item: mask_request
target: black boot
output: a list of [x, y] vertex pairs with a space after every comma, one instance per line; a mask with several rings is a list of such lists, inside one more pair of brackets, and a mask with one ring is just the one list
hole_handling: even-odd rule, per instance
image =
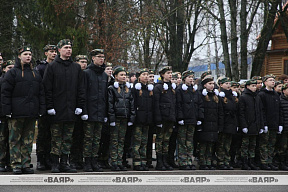
[[285, 162], [285, 156], [280, 156], [280, 164], [279, 169], [281, 170], [288, 171], [288, 167]]
[[163, 165], [165, 166], [166, 170], [173, 170], [173, 166], [172, 168], [168, 163], [168, 154], [163, 154]]
[[66, 154], [62, 154], [61, 156], [59, 169], [61, 172], [70, 173], [77, 173], [77, 170], [75, 168], [71, 168], [68, 164], [67, 162], [68, 160], [68, 155]]
[[169, 165], [173, 168], [179, 168], [179, 166], [175, 163], [174, 158], [174, 153], [172, 154], [167, 155], [167, 161]]
[[52, 173], [60, 173], [59, 166], [59, 156], [57, 155], [51, 154], [52, 165], [51, 170]]
[[103, 169], [99, 166], [97, 157], [92, 157], [92, 168], [94, 172], [103, 172]]
[[242, 165], [241, 169], [244, 170], [251, 170], [251, 169], [248, 164], [248, 159], [247, 158], [243, 158], [242, 161]]
[[34, 170], [29, 167], [25, 167], [27, 168], [23, 168], [22, 171], [23, 174], [34, 174]]
[[157, 153], [157, 163], [155, 169], [158, 170], [162, 171], [166, 171], [166, 169], [164, 165], [163, 164], [163, 155], [159, 153]]
[[251, 169], [254, 170], [260, 170], [260, 169], [254, 162], [254, 158], [249, 158], [248, 160], [248, 164]]
[[46, 169], [51, 169], [52, 165], [51, 161], [51, 157], [50, 154], [45, 154], [45, 165]]
[[150, 168], [154, 168], [153, 164], [152, 166], [152, 161], [147, 161], [146, 164], [147, 167]]
[[261, 164], [260, 166], [261, 170], [271, 170], [271, 168], [266, 164]]
[[85, 158], [84, 163], [83, 171], [88, 172], [93, 172], [92, 166], [91, 163], [92, 165], [91, 161], [91, 157], [85, 157], [84, 160]]
[[42, 171], [46, 170], [45, 161], [45, 156], [41, 154], [38, 154], [37, 157], [37, 165], [36, 169]]
[[0, 166], [0, 172], [7, 172], [7, 168], [6, 170], [5, 166]]

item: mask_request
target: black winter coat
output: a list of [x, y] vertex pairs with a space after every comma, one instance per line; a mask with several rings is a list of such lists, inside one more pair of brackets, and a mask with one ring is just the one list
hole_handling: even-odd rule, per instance
[[199, 91], [194, 91], [193, 86], [189, 86], [187, 90], [183, 90], [182, 87], [183, 84], [181, 84], [177, 87], [176, 92], [177, 113], [177, 121], [184, 120], [184, 125], [189, 124], [196, 125], [198, 120], [203, 121], [204, 117], [204, 113], [203, 102], [201, 95]]
[[271, 130], [277, 130], [277, 132], [279, 127], [280, 113], [280, 101], [279, 94], [275, 91], [269, 91], [265, 88], [262, 88], [258, 95], [259, 95], [262, 101], [263, 106], [263, 110], [264, 126], [268, 126], [268, 129]]
[[126, 84], [119, 84], [120, 89], [120, 93], [118, 93], [118, 88], [115, 88], [113, 84], [108, 87], [108, 111], [109, 121], [111, 122], [115, 122], [117, 117], [118, 118], [124, 118], [128, 119], [128, 121], [133, 123], [136, 121], [135, 120], [134, 100], [130, 87], [128, 93], [126, 93], [125, 88]]
[[108, 83], [108, 77], [106, 73], [104, 72], [105, 68], [105, 64], [100, 67], [92, 63], [92, 65], [91, 63], [85, 71], [84, 69], [85, 77], [86, 101], [86, 106], [84, 110], [83, 114], [88, 114], [88, 121], [91, 121], [104, 122], [104, 118], [108, 116], [107, 111]]
[[152, 123], [153, 121], [153, 93], [150, 97], [150, 92], [148, 89], [148, 85], [145, 85], [141, 83], [141, 87], [142, 93], [140, 97], [140, 90], [136, 89], [135, 86], [136, 84], [133, 86], [132, 91], [133, 96], [134, 100], [134, 105], [136, 113], [136, 119], [135, 124], [140, 124], [148, 125]]
[[55, 109], [56, 115], [51, 116], [53, 121], [55, 122], [72, 121], [76, 121], [75, 109], [78, 108], [84, 109], [85, 105], [84, 75], [84, 73], [81, 69], [80, 65], [72, 61], [71, 58], [68, 60], [63, 60], [57, 55], [53, 62], [48, 64], [44, 74], [43, 82], [45, 90], [47, 110], [51, 109]]
[[239, 99], [239, 128], [242, 133], [242, 128], [247, 128], [248, 130], [248, 135], [258, 135], [261, 128], [262, 130], [264, 126], [263, 117], [263, 107], [261, 99], [257, 93], [255, 91], [254, 93], [248, 89], [245, 89]]
[[218, 132], [223, 130], [224, 120], [223, 108], [221, 99], [217, 96], [218, 98], [218, 103], [215, 102], [213, 98], [215, 94], [214, 92], [208, 92], [209, 101], [208, 102], [202, 94], [202, 97], [204, 109], [204, 118], [202, 122], [202, 125], [197, 128], [197, 130], [202, 129], [202, 131], [197, 131], [197, 136], [199, 141], [206, 142], [213, 142], [217, 141], [218, 137]]
[[283, 126], [283, 129], [282, 134], [283, 132], [287, 133], [288, 131], [288, 98], [282, 93], [280, 97], [280, 125]]
[[[3, 72], [0, 78], [0, 90], [1, 90], [2, 85], [4, 81], [4, 78], [5, 72]], [[0, 117], [5, 117], [5, 115], [3, 115], [2, 109], [1, 98], [0, 96]]]
[[[45, 100], [44, 89], [42, 83], [42, 78], [37, 70], [32, 71], [29, 64], [24, 64], [24, 75], [22, 78], [22, 68], [20, 63], [20, 59], [16, 59], [15, 67], [11, 69], [5, 74], [4, 81], [1, 87], [1, 97], [2, 109], [3, 115], [8, 115], [12, 114], [12, 118], [27, 118], [29, 117], [36, 118], [40, 115], [43, 115], [45, 112]], [[35, 75], [34, 78], [33, 71]]]
[[165, 84], [161, 81], [155, 85], [154, 92], [154, 121], [156, 125], [162, 124], [163, 120], [164, 121], [176, 122], [176, 90], [173, 90], [171, 82], [166, 83], [168, 86], [168, 90], [164, 90], [163, 88], [163, 84]]
[[42, 78], [43, 78], [45, 71], [46, 68], [49, 63], [45, 60], [43, 61], [37, 61], [39, 62], [36, 61], [38, 64], [35, 69], [40, 73], [41, 77]]
[[[233, 90], [227, 90], [221, 89], [221, 91], [225, 93], [225, 96], [225, 97], [221, 97], [220, 98], [222, 103], [224, 116], [224, 120], [223, 133], [234, 134], [238, 133], [237, 132], [238, 122], [238, 103], [236, 103], [236, 97], [233, 96], [232, 91]], [[223, 102], [226, 96], [227, 100], [227, 103]]]

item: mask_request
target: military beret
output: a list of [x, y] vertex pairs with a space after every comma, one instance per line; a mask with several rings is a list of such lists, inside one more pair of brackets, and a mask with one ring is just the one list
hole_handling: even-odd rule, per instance
[[282, 87], [282, 91], [288, 88], [288, 83], [285, 83]]
[[69, 39], [63, 39], [59, 41], [57, 45], [58, 48], [61, 48], [66, 45], [71, 45], [72, 47], [73, 44], [71, 40]]
[[149, 73], [149, 69], [147, 68], [142, 68], [144, 69], [140, 69], [139, 73], [139, 77], [142, 73], [147, 72]]
[[170, 66], [166, 66], [162, 68], [159, 72], [159, 74], [164, 74], [168, 71], [172, 71], [172, 67]]
[[27, 51], [33, 52], [32, 51], [31, 47], [27, 46], [22, 46], [24, 47], [19, 48], [18, 53], [19, 51], [19, 55], [24, 52]]
[[263, 84], [266, 80], [267, 82], [267, 79], [271, 78], [275, 79], [277, 77], [272, 74], [267, 74], [269, 75], [266, 75], [262, 78]]
[[42, 49], [46, 52], [50, 50], [57, 50], [57, 46], [55, 45], [48, 45], [50, 44], [47, 45]]
[[115, 69], [113, 73], [113, 76], [117, 75], [118, 73], [124, 71], [127, 75], [127, 72], [125, 68], [126, 67], [120, 66], [116, 68]]
[[104, 54], [104, 49], [93, 49], [90, 53], [91, 56], [94, 56], [100, 54]]
[[194, 75], [194, 71], [190, 70], [186, 70], [188, 71], [184, 71], [182, 74], [182, 80], [183, 80], [187, 77], [191, 75]]
[[10, 65], [15, 65], [15, 61], [13, 60], [8, 60], [2, 64], [2, 68], [5, 68]]
[[178, 78], [178, 74], [176, 73], [172, 73], [172, 78], [173, 78], [177, 79]]
[[251, 79], [249, 81], [248, 79], [245, 83], [245, 86], [253, 84], [257, 84], [257, 80]]
[[213, 77], [211, 78], [207, 78], [201, 81], [202, 86], [203, 86], [207, 83], [215, 80], [214, 79]]
[[241, 85], [239, 83], [235, 81], [231, 81], [231, 86], [234, 86], [239, 87]]
[[262, 80], [262, 77], [260, 76], [253, 76], [252, 79], [255, 80]]
[[230, 82], [231, 81], [230, 78], [226, 77], [223, 78], [218, 80], [218, 84], [223, 84], [227, 82]]
[[81, 59], [86, 59], [88, 62], [88, 56], [86, 55], [77, 55], [75, 58], [76, 61], [79, 61]]
[[149, 69], [149, 74], [154, 74], [155, 72], [155, 70], [153, 69]]
[[106, 67], [112, 67], [114, 65], [112, 63], [108, 62], [106, 62]]
[[210, 71], [209, 71], [202, 73], [201, 78], [202, 79], [204, 79], [207, 75], [211, 75], [213, 73]]

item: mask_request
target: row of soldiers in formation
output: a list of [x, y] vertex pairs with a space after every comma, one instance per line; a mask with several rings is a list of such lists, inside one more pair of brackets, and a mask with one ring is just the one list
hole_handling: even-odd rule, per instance
[[[162, 68], [159, 72], [161, 80], [154, 85], [154, 71], [145, 68], [140, 70], [136, 76], [130, 73], [130, 82], [127, 82], [127, 72], [124, 67], [118, 66], [113, 69], [110, 63], [104, 64], [105, 58], [104, 49], [95, 49], [91, 51], [92, 62], [87, 67], [88, 59], [87, 55], [77, 55], [75, 64], [71, 59], [72, 49], [72, 41], [63, 38], [56, 46], [48, 45], [44, 48], [47, 60], [39, 63], [34, 70], [31, 63], [32, 53], [31, 48], [26, 46], [19, 49], [19, 54], [15, 62], [9, 61], [2, 64], [3, 74], [0, 82], [1, 88], [0, 171], [6, 171], [11, 168], [14, 174], [30, 174], [35, 172], [30, 168], [32, 147], [35, 129], [35, 123], [38, 118], [38, 133], [36, 147], [38, 170], [51, 169], [52, 173], [66, 172], [70, 173], [77, 172], [75, 168], [82, 168], [87, 172], [99, 172], [108, 167], [113, 171], [126, 171], [128, 166], [126, 158], [131, 142], [133, 169], [137, 171], [148, 171], [152, 166], [152, 138], [154, 130], [156, 134], [156, 153], [157, 159], [156, 170], [172, 170], [177, 167], [182, 170], [196, 170], [192, 157], [197, 156], [200, 170], [213, 170], [217, 168], [223, 170], [232, 170], [236, 159], [241, 163], [241, 168], [245, 170], [253, 169], [274, 170], [288, 170], [287, 136], [288, 128], [288, 84], [284, 82], [275, 82], [275, 76], [254, 77], [246, 82], [243, 88], [236, 82], [232, 82], [226, 77], [218, 79], [216, 84], [209, 71], [204, 73], [194, 82], [194, 72], [189, 70], [182, 73], [172, 73], [172, 68], [168, 66]], [[174, 161], [176, 139], [178, 144], [178, 166]], [[288, 81], [288, 76], [284, 75], [283, 81]], [[213, 163], [213, 157], [217, 157], [217, 163]], [[279, 94], [274, 90], [280, 90]]]

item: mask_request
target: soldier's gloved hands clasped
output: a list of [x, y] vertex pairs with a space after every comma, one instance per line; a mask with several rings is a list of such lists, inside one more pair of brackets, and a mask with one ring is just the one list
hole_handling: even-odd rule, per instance
[[242, 129], [243, 133], [247, 134], [248, 132], [248, 128], [244, 128]]
[[83, 115], [82, 114], [81, 119], [85, 121], [88, 120], [88, 115]]
[[283, 130], [283, 126], [279, 126], [278, 133], [279, 134], [281, 134]]
[[202, 124], [202, 122], [201, 121], [197, 121], [197, 124], [198, 126]]
[[48, 111], [47, 109], [47, 113], [50, 115], [56, 115], [56, 113], [55, 109], [49, 109]]
[[76, 108], [75, 110], [75, 114], [78, 115], [80, 115], [82, 113], [82, 109], [80, 108]]
[[116, 125], [116, 123], [115, 122], [111, 122], [110, 125], [110, 126], [115, 127]]
[[132, 126], [134, 124], [132, 122], [128, 122], [128, 126]]
[[184, 125], [184, 120], [180, 120], [182, 121], [178, 121], [179, 126], [180, 125]]
[[267, 133], [268, 131], [268, 126], [264, 126], [264, 133]]
[[263, 129], [260, 129], [259, 134], [261, 134], [265, 131]]

